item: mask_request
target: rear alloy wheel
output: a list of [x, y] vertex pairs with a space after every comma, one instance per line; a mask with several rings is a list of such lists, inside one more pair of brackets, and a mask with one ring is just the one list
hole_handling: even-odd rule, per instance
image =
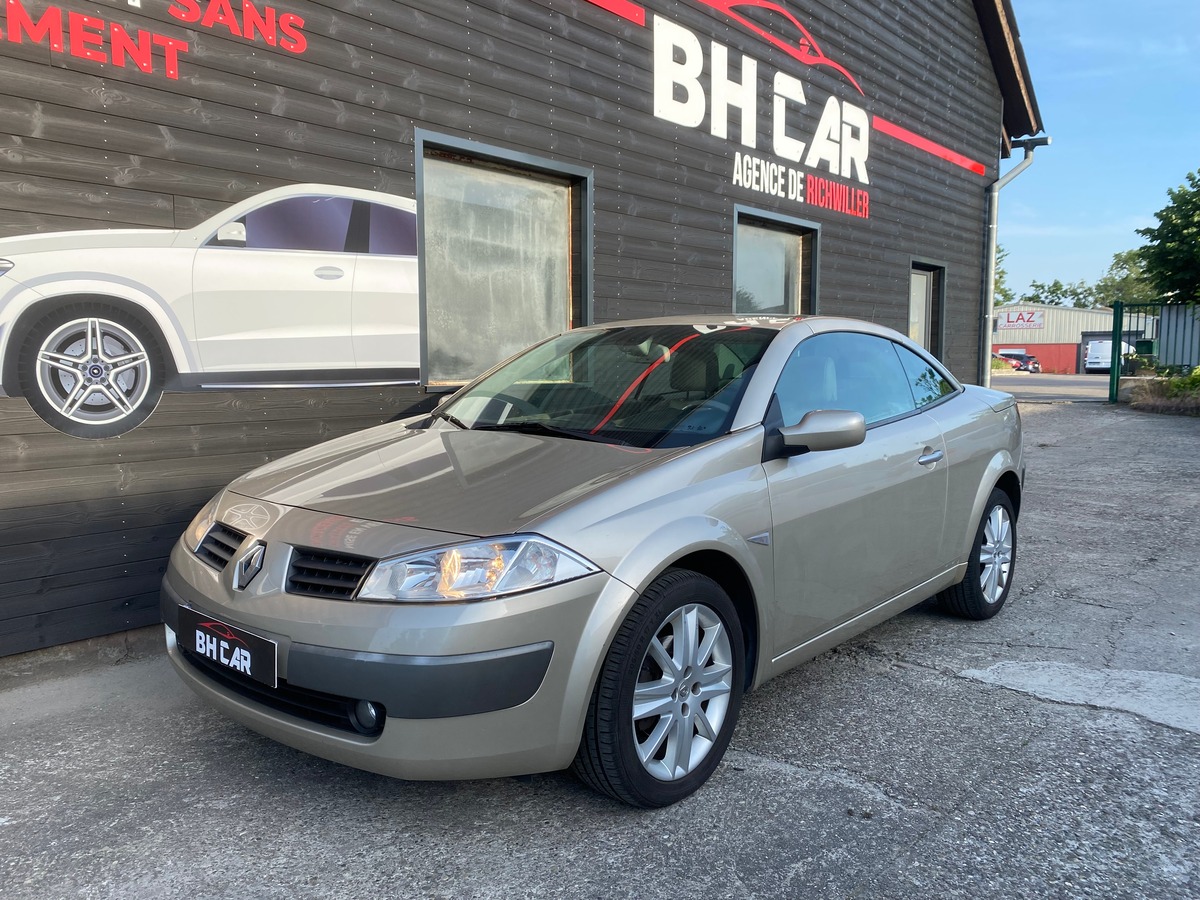
[[130, 315], [106, 305], [80, 305], [58, 309], [34, 324], [26, 336], [19, 361], [23, 393], [35, 412], [47, 423], [62, 432], [84, 438], [106, 438], [125, 433], [144, 421], [154, 409], [162, 393], [162, 363], [158, 347], [142, 325]]
[[697, 790], [717, 767], [729, 743], [741, 704], [745, 667], [742, 632], [734, 606], [722, 588], [704, 575], [675, 569], [664, 574], [647, 589], [620, 628], [607, 655], [588, 711], [583, 738], [575, 762], [575, 771], [589, 786], [639, 808], [661, 807], [675, 803]]
[[987, 619], [997, 614], [1003, 606], [1007, 598], [1016, 564], [1016, 518], [1011, 501], [1006, 493], [994, 488], [989, 498], [976, 537], [966, 574], [962, 582], [942, 592], [937, 597], [942, 608], [957, 615], [977, 620]]

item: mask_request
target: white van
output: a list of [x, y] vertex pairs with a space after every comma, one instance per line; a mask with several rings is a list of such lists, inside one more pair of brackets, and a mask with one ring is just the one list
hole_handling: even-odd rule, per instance
[[[1085, 352], [1084, 370], [1086, 374], [1101, 373], [1109, 373], [1111, 368], [1112, 340], [1093, 340], [1088, 342]], [[1121, 355], [1131, 354], [1135, 352], [1135, 348], [1126, 342], [1121, 342]]]

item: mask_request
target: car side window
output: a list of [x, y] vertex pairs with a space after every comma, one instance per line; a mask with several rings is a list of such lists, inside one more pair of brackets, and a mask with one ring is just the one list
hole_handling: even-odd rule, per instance
[[[223, 227], [209, 244], [226, 246], [239, 245], [251, 249], [282, 250], [295, 250], [313, 252], [345, 252], [353, 201], [347, 198], [322, 196], [303, 196], [286, 198], [251, 211], [238, 222]], [[237, 223], [243, 227], [235, 239], [232, 232]]]
[[908, 379], [917, 408], [923, 408], [954, 392], [956, 388], [945, 376], [924, 359], [901, 345], [895, 345]]
[[371, 203], [369, 233], [368, 252], [373, 255], [417, 256], [416, 222], [416, 213], [380, 204]]
[[785, 426], [796, 425], [807, 412], [818, 409], [852, 410], [862, 414], [868, 425], [916, 410], [907, 374], [890, 340], [869, 335], [845, 332], [834, 332], [811, 336], [798, 345], [782, 372], [775, 392]]

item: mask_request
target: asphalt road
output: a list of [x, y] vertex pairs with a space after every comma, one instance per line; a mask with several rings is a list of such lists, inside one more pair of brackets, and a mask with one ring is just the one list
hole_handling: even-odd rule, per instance
[[1195, 465], [1200, 419], [1159, 417], [1097, 403], [1024, 405], [1029, 476], [1020, 523], [1019, 574], [1007, 609], [988, 623], [959, 622], [924, 604], [765, 686], [747, 699], [730, 752], [708, 787], [673, 809], [631, 811], [591, 793], [565, 774], [469, 783], [406, 783], [348, 769], [273, 743], [223, 719], [182, 688], [148, 633], [0, 661], [0, 894], [7, 900], [58, 898], [542, 897], [1193, 898], [1200, 896], [1200, 584], [1200, 476]]
[[1023, 401], [1046, 402], [1073, 401], [1108, 401], [1109, 379], [1106, 375], [1082, 375], [1036, 374], [998, 371], [992, 373], [991, 387], [1010, 393]]

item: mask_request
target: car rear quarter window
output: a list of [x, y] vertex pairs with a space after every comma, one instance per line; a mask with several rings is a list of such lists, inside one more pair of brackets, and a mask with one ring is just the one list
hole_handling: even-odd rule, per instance
[[947, 377], [928, 362], [901, 345], [894, 345], [906, 373], [913, 396], [917, 408], [923, 408], [936, 402], [946, 395], [954, 393], [957, 388]]
[[368, 253], [375, 255], [417, 256], [416, 222], [416, 213], [380, 204], [371, 203], [370, 208], [369, 243]]

